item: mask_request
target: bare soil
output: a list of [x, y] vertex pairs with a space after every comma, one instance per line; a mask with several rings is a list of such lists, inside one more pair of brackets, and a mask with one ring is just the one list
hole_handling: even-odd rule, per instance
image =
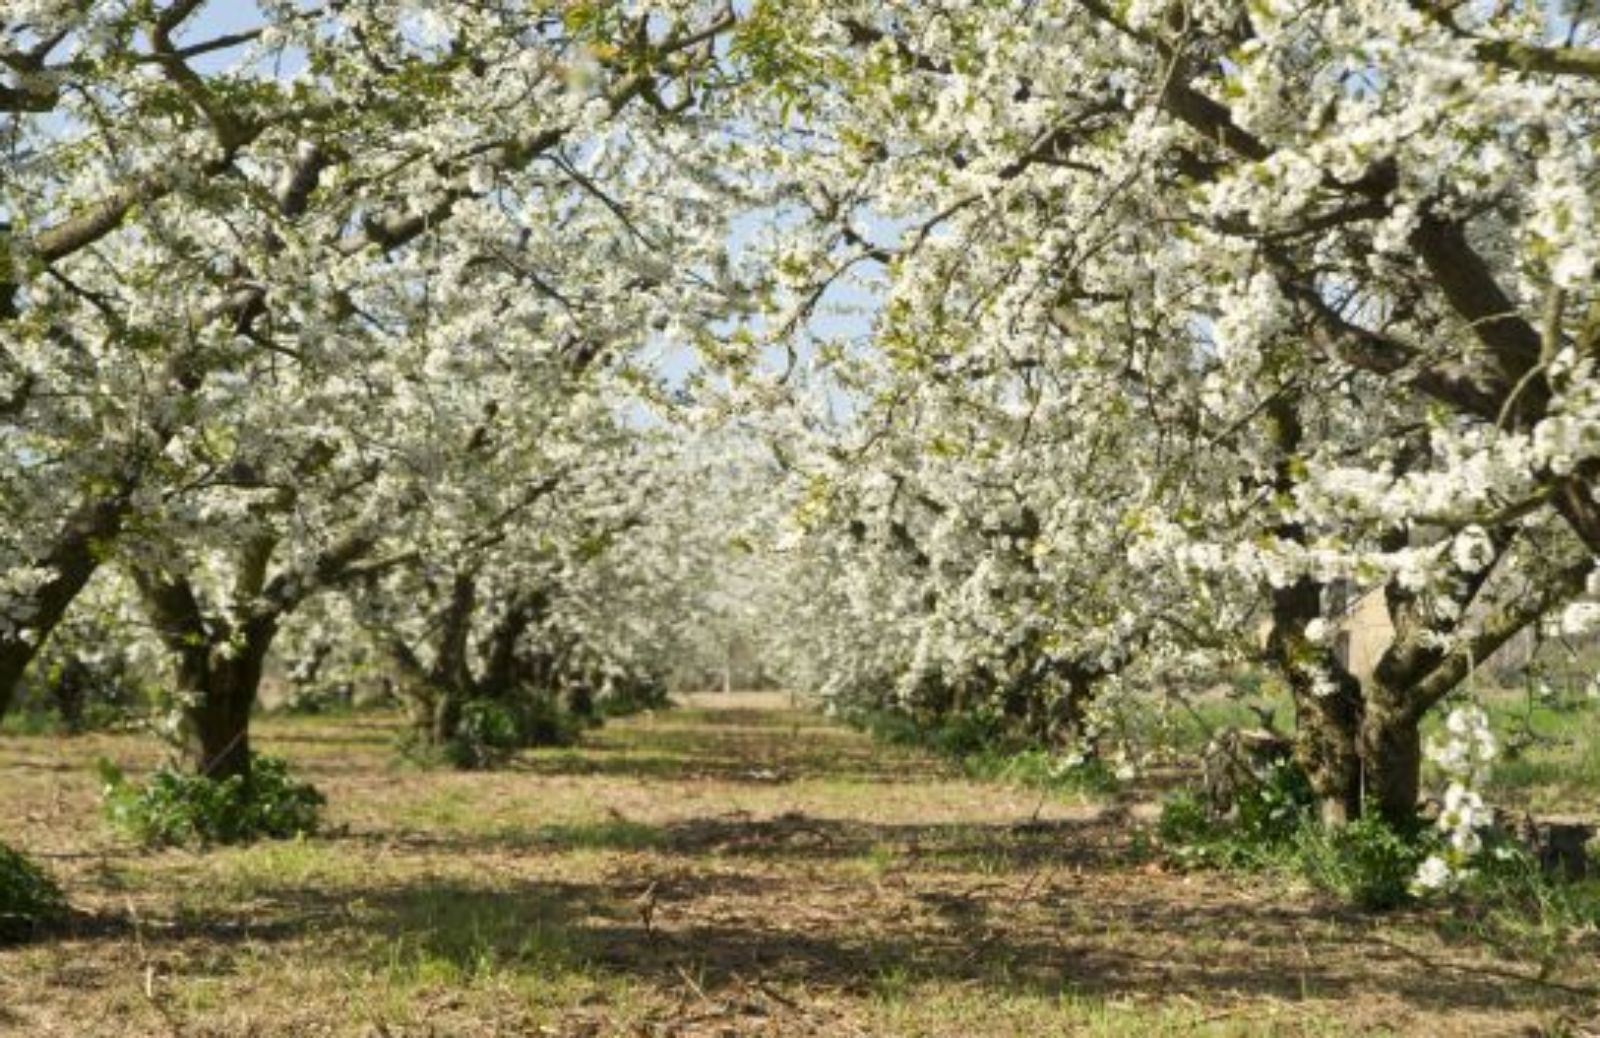
[[1445, 909], [1362, 915], [1281, 881], [1169, 870], [1151, 849], [1147, 806], [1083, 802], [967, 780], [928, 756], [881, 745], [791, 704], [787, 695], [697, 696], [683, 708], [612, 723], [576, 749], [528, 753], [507, 770], [484, 775], [422, 770], [398, 760], [394, 718], [265, 718], [259, 748], [286, 757], [330, 797], [327, 830], [303, 840], [197, 852], [145, 852], [121, 842], [101, 824], [92, 761], [104, 755], [136, 774], [158, 762], [159, 748], [147, 736], [0, 737], [0, 837], [43, 860], [70, 893], [74, 918], [29, 946], [0, 950], [0, 1033], [24, 1035], [503, 1035], [1600, 1034], [1600, 963], [1545, 978], [1465, 935]]

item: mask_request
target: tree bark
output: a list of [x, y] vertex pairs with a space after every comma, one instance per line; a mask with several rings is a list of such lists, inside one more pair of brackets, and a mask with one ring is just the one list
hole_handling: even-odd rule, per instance
[[1423, 754], [1419, 718], [1403, 704], [1403, 699], [1379, 689], [1369, 698], [1361, 730], [1361, 751], [1367, 802], [1393, 828], [1404, 831], [1415, 827], [1420, 796], [1420, 779]]
[[[470, 637], [477, 606], [475, 577], [470, 571], [454, 575], [450, 582], [450, 598], [438, 623], [433, 663], [425, 666], [417, 652], [396, 630], [383, 630], [379, 642], [399, 671], [402, 695], [409, 702], [417, 737], [427, 746], [439, 747], [457, 735], [465, 703], [481, 690], [481, 683], [475, 680], [470, 662]], [[515, 657], [498, 660], [492, 646], [490, 668], [509, 666]], [[514, 631], [508, 638], [514, 646]]]
[[537, 595], [523, 595], [511, 603], [490, 636], [482, 678], [477, 682], [479, 694], [489, 698], [507, 698], [518, 682], [516, 649], [519, 641], [540, 614], [543, 607]]
[[578, 718], [593, 720], [596, 716], [596, 707], [594, 693], [588, 679], [580, 679], [572, 684], [567, 691], [567, 708], [569, 713]]
[[[249, 777], [251, 755], [249, 725], [267, 653], [278, 630], [279, 613], [269, 611], [258, 613], [235, 629], [224, 623], [208, 623], [194, 587], [185, 579], [136, 570], [134, 575], [160, 637], [176, 660], [176, 688], [182, 699], [191, 759], [197, 774], [220, 780], [237, 775]], [[258, 582], [260, 568], [252, 563], [262, 549], [257, 549], [248, 557], [244, 580]]]
[[13, 703], [16, 689], [19, 685], [23, 674], [38, 650], [35, 644], [10, 636], [0, 636], [0, 721], [5, 717]]
[[1360, 817], [1362, 810], [1362, 766], [1359, 748], [1363, 707], [1359, 684], [1345, 672], [1335, 692], [1320, 696], [1305, 690], [1297, 690], [1295, 696], [1297, 715], [1295, 754], [1317, 797], [1320, 821], [1326, 828], [1339, 828]]
[[460, 727], [464, 703], [464, 697], [461, 691], [435, 682], [432, 697], [431, 726], [429, 730], [430, 746], [442, 746], [455, 737]]
[[1058, 664], [1057, 669], [1064, 687], [1055, 703], [1048, 738], [1051, 744], [1084, 754], [1087, 758], [1098, 757], [1098, 746], [1086, 738], [1089, 707], [1094, 698], [1097, 684], [1104, 675], [1095, 667], [1069, 660]]
[[[1361, 766], [1358, 740], [1363, 706], [1361, 685], [1329, 646], [1314, 643], [1305, 635], [1309, 624], [1322, 617], [1323, 584], [1306, 576], [1272, 592], [1272, 627], [1266, 644], [1266, 658], [1290, 688], [1297, 712], [1296, 757], [1318, 797], [1320, 818], [1327, 827], [1339, 827], [1360, 816], [1362, 808]], [[1296, 400], [1286, 396], [1274, 401], [1268, 411], [1274, 442], [1280, 453], [1273, 486], [1281, 494], [1292, 494], [1296, 483], [1292, 461], [1304, 437]], [[1285, 541], [1303, 544], [1307, 535], [1299, 523], [1287, 522], [1279, 525], [1274, 533]]]
[[439, 691], [432, 682], [430, 673], [421, 663], [416, 654], [401, 636], [394, 631], [384, 630], [377, 641], [397, 670], [397, 690], [408, 707], [415, 736], [424, 744], [432, 745], [438, 725], [436, 719]]
[[276, 621], [267, 618], [250, 624], [237, 639], [213, 638], [187, 644], [178, 655], [177, 691], [186, 703], [184, 710], [191, 762], [196, 774], [219, 780], [241, 775], [248, 781], [251, 766], [250, 721], [266, 656], [276, 632]]
[[248, 779], [251, 765], [250, 718], [257, 692], [267, 644], [250, 644], [232, 659], [220, 660], [214, 647], [207, 650], [212, 662], [188, 712], [194, 735], [193, 763], [197, 773], [218, 780], [240, 775]]

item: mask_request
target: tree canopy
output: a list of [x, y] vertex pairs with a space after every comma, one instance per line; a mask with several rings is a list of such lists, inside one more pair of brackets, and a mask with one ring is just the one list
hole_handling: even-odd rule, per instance
[[[1595, 16], [1584, 5], [1161, 0], [430, 3], [386, 0], [237, 6], [200, 0], [36, 0], [0, 16], [0, 706], [73, 610], [96, 610], [167, 675], [176, 722], [203, 774], [249, 772], [248, 718], [271, 655], [370, 644], [434, 738], [449, 737], [468, 705], [525, 686], [585, 697], [632, 696], [754, 641], [778, 678], [834, 699], [930, 716], [982, 715], [1068, 755], [1139, 763], [1107, 737], [1114, 719], [1245, 664], [1272, 670], [1294, 695], [1297, 751], [1331, 823], [1415, 813], [1423, 748], [1419, 725], [1510, 638], [1541, 625], [1580, 634], [1600, 620], [1593, 574], [1600, 545], [1600, 327]], [[1351, 602], [1377, 595], [1395, 631], [1368, 674], [1355, 672], [1338, 633]]]

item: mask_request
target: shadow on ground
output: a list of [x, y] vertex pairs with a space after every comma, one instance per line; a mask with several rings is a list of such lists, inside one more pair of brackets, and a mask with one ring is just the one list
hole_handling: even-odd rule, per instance
[[[186, 902], [179, 884], [223, 883], [224, 866], [204, 872], [173, 856], [150, 863], [149, 876], [125, 887], [82, 868], [84, 908], [46, 937], [61, 947], [59, 974], [84, 987], [144, 973], [146, 962], [185, 962], [207, 979], [238, 972], [249, 986], [263, 945], [303, 963], [338, 963], [341, 971], [450, 985], [507, 971], [542, 982], [566, 974], [632, 980], [690, 1003], [737, 999], [767, 984], [809, 1005], [818, 992], [875, 1000], [915, 997], [918, 985], [1007, 997], [1193, 1000], [1200, 1006], [1350, 1000], [1423, 1012], [1490, 1011], [1544, 997], [1528, 985], [1418, 963], [1373, 936], [1388, 921], [1410, 941], [1426, 941], [1435, 917], [1372, 919], [1298, 897], [1261, 896], [1226, 878], [1172, 876], [1150, 862], [1118, 810], [1016, 823], [919, 823], [899, 807], [900, 785], [949, 775], [939, 764], [788, 713], [733, 710], [684, 712], [603, 732], [578, 751], [529, 754], [493, 788], [536, 804], [549, 775], [618, 775], [663, 784], [652, 796], [674, 797], [673, 782], [710, 778], [739, 784], [808, 778], [876, 785], [870, 820], [791, 811], [761, 816], [736, 811], [651, 824], [618, 815], [592, 822], [501, 827], [482, 832], [406, 827], [375, 813], [375, 826], [308, 839], [299, 875], [262, 862], [235, 898], [226, 886]], [[374, 790], [387, 782], [384, 757], [340, 751], [386, 738], [378, 729], [323, 737], [296, 727], [274, 730], [270, 740], [308, 747], [307, 770], [367, 770]]]
[[[906, 911], [872, 912], [848, 900], [791, 898], [782, 878], [704, 873], [653, 880], [641, 891], [595, 883], [518, 881], [492, 884], [426, 879], [360, 892], [358, 898], [316, 889], [275, 890], [270, 919], [144, 920], [125, 913], [78, 916], [59, 936], [67, 940], [135, 942], [154, 956], [170, 945], [203, 943], [213, 956], [243, 952], [244, 946], [314, 935], [342, 958], [374, 969], [452, 971], [464, 977], [501, 969], [600, 971], [666, 988], [679, 988], [687, 975], [710, 997], [758, 983], [882, 998], [920, 983], [972, 985], [1004, 996], [1063, 997], [1187, 996], [1205, 1001], [1262, 997], [1292, 1001], [1383, 994], [1422, 1011], [1504, 1007], [1512, 1001], [1504, 986], [1477, 977], [1421, 969], [1346, 929], [1329, 945], [1307, 935], [1319, 920], [1318, 911], [1209, 903], [1178, 904], [1141, 894], [1131, 873], [1121, 898], [1060, 885], [1029, 892], [926, 891], [903, 896]], [[1211, 935], [1212, 943], [1195, 943], [1195, 934]]]
[[1141, 859], [1142, 852], [1132, 846], [1121, 816], [1113, 812], [1080, 819], [1056, 819], [1017, 823], [957, 823], [935, 824], [884, 823], [814, 816], [792, 811], [762, 819], [741, 811], [656, 825], [616, 818], [593, 822], [502, 828], [481, 832], [410, 829], [378, 829], [332, 834], [325, 838], [416, 852], [559, 854], [574, 851], [642, 851], [685, 860], [747, 859], [787, 866], [819, 865], [859, 859], [906, 866], [989, 872], [1037, 867], [1115, 867]]
[[848, 783], [911, 784], [952, 776], [952, 768], [943, 762], [893, 749], [873, 747], [855, 740], [806, 738], [775, 731], [758, 735], [733, 735], [675, 727], [662, 730], [630, 729], [625, 743], [607, 737], [604, 732], [588, 737], [578, 748], [525, 753], [513, 764], [513, 770], [547, 776], [601, 776], [669, 781], [712, 781], [776, 785], [810, 778]]

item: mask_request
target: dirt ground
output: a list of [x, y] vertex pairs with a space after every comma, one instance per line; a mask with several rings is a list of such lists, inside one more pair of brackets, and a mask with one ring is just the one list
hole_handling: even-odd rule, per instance
[[59, 934], [0, 953], [0, 1033], [24, 1035], [516, 1035], [1571, 1034], [1600, 1033], [1599, 967], [1542, 981], [1478, 943], [1450, 937], [1449, 914], [1435, 908], [1371, 917], [1265, 880], [1167, 871], [1148, 850], [1147, 809], [1070, 800], [963, 779], [930, 757], [882, 746], [775, 696], [705, 694], [674, 710], [613, 723], [573, 750], [539, 751], [489, 775], [420, 770], [397, 759], [392, 717], [263, 719], [258, 748], [287, 758], [330, 797], [326, 832], [306, 840], [200, 852], [140, 852], [109, 834], [99, 819], [93, 760], [104, 755], [136, 774], [159, 760], [155, 741], [140, 736], [0, 737], [0, 837], [41, 859], [66, 886], [76, 914]]

